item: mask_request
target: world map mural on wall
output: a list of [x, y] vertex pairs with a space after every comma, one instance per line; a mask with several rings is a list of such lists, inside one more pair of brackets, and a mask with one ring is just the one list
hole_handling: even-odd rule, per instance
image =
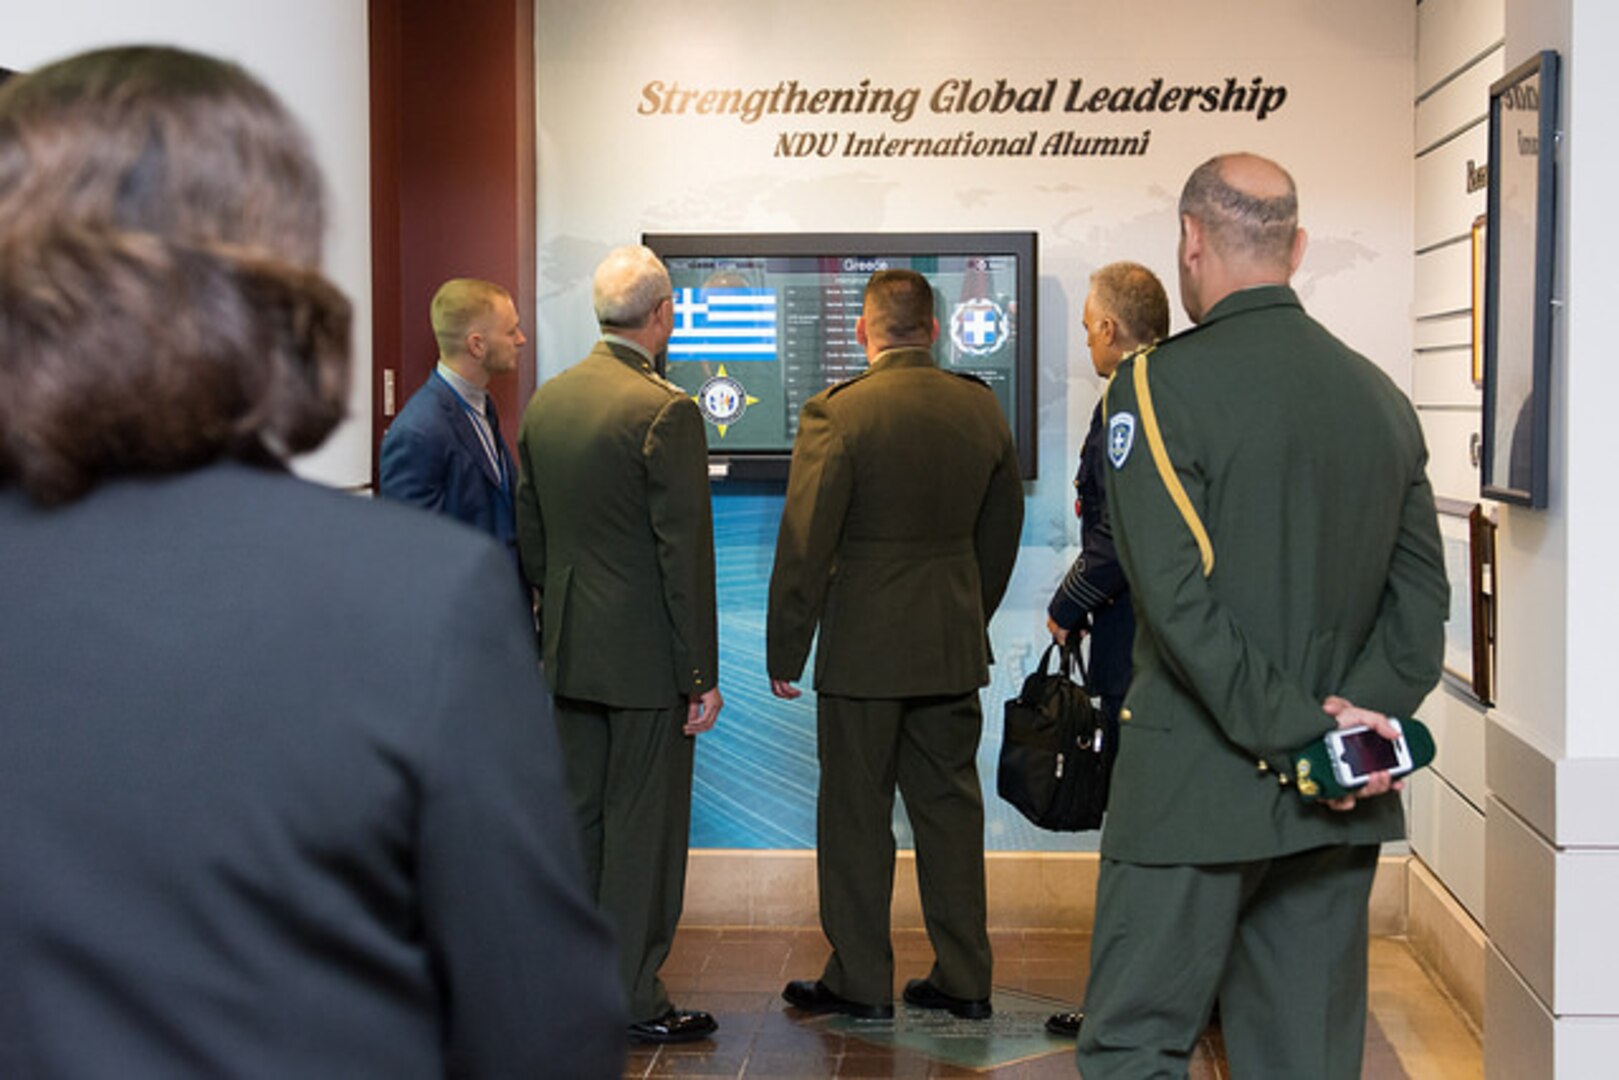
[[[1185, 328], [1175, 275], [1178, 188], [1191, 168], [1215, 152], [1244, 148], [1277, 157], [1295, 173], [1311, 247], [1293, 284], [1314, 314], [1403, 380], [1409, 357], [1410, 215], [1389, 212], [1410, 183], [1410, 130], [1385, 130], [1374, 119], [1409, 112], [1412, 46], [1407, 2], [1367, 0], [1388, 18], [1329, 0], [1252, 0], [1241, 15], [1216, 18], [1165, 0], [1146, 0], [1132, 8], [1011, 0], [975, 23], [969, 55], [951, 18], [935, 7], [834, 0], [811, 6], [771, 0], [714, 0], [695, 21], [689, 11], [645, 0], [591, 6], [541, 0], [538, 9], [539, 282], [533, 335], [543, 380], [583, 356], [597, 332], [590, 314], [589, 276], [605, 252], [644, 233], [1038, 231], [1037, 479], [1028, 483], [1019, 563], [990, 631], [996, 661], [983, 694], [984, 731], [979, 758], [990, 850], [1093, 850], [1099, 834], [1053, 834], [1033, 828], [993, 793], [1003, 707], [1046, 645], [1045, 605], [1077, 550], [1071, 483], [1078, 446], [1102, 388], [1088, 362], [1079, 312], [1092, 271], [1121, 258], [1145, 263], [1166, 282], [1177, 331]], [[718, 726], [698, 740], [691, 843], [702, 848], [813, 848], [815, 841], [816, 738], [813, 689], [792, 703], [771, 696], [764, 664], [766, 594], [784, 485], [727, 481], [714, 484], [723, 710]], [[1230, 111], [1068, 112], [1071, 78], [1091, 87], [1133, 87], [1135, 104], [1161, 74], [1164, 94], [1175, 85], [1252, 88]], [[1085, 135], [1145, 135], [1131, 153], [1087, 154], [1096, 144], [1047, 151], [1048, 139], [1068, 128]], [[854, 89], [847, 108], [786, 110], [792, 87]], [[746, 96], [726, 106], [723, 90], [780, 87], [783, 110], [748, 120]], [[867, 83], [871, 90], [921, 88], [912, 112], [896, 97], [877, 112], [860, 106]], [[995, 113], [995, 88], [1003, 79], [1030, 109]], [[967, 102], [963, 112], [934, 97], [942, 86]], [[977, 156], [971, 149], [984, 139], [1006, 152]], [[896, 836], [910, 843], [902, 807], [896, 808]], [[866, 152], [904, 141], [891, 157]], [[700, 91], [720, 90], [709, 109]]]

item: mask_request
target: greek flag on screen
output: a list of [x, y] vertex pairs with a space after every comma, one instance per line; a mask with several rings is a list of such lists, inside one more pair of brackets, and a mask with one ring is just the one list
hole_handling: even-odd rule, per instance
[[688, 288], [674, 289], [675, 326], [667, 348], [670, 361], [774, 361], [777, 357], [777, 290], [764, 288]]

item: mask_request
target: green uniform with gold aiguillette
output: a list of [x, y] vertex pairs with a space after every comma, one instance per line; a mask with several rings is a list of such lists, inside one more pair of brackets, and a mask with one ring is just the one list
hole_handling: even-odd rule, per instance
[[1108, 493], [1120, 558], [1132, 586], [1138, 629], [1106, 824], [1095, 940], [1078, 1063], [1089, 1080], [1179, 1073], [1218, 993], [1228, 1054], [1236, 1075], [1357, 1076], [1364, 1030], [1367, 903], [1379, 843], [1404, 835], [1399, 796], [1364, 799], [1349, 813], [1300, 797], [1293, 784], [1294, 755], [1336, 725], [1322, 707], [1329, 694], [1389, 715], [1409, 717], [1439, 678], [1449, 592], [1420, 424], [1407, 398], [1383, 372], [1308, 318], [1290, 287], [1275, 285], [1240, 290], [1217, 302], [1199, 325], [1122, 364], [1107, 389]]

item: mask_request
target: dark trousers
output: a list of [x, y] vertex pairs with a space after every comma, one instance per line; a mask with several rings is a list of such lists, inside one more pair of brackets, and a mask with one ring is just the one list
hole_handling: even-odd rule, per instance
[[857, 699], [821, 694], [818, 699], [818, 754], [820, 765], [817, 862], [822, 927], [833, 949], [822, 978], [830, 990], [854, 1001], [877, 1005], [893, 1000], [894, 981], [890, 912], [895, 860], [892, 812], [897, 785], [913, 828], [919, 889], [925, 924], [937, 959], [930, 977], [946, 993], [973, 1000], [989, 997], [992, 961], [986, 926], [982, 795], [975, 763], [982, 722], [977, 692], [958, 696], [902, 699]]
[[1377, 862], [1378, 845], [1338, 845], [1256, 862], [1202, 866], [1149, 866], [1102, 859], [1084, 1021], [1078, 1045], [1078, 1067], [1086, 1079], [1186, 1077], [1192, 1049], [1218, 998], [1224, 1044], [1233, 1077], [1351, 1080], [1360, 1076], [1366, 1024], [1368, 902]]
[[558, 696], [554, 713], [564, 754], [572, 807], [580, 834], [588, 888], [615, 929], [619, 947], [619, 971], [634, 1022], [659, 1017], [672, 1006], [658, 973], [670, 950], [682, 909], [689, 831], [694, 739], [681, 731], [687, 714], [684, 704], [663, 709], [619, 709]]

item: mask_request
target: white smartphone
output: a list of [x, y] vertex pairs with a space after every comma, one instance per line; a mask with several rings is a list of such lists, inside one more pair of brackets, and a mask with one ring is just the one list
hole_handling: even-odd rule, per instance
[[[1325, 739], [1336, 780], [1344, 787], [1354, 787], [1365, 783], [1374, 772], [1385, 771], [1395, 777], [1411, 772], [1413, 767], [1410, 751], [1403, 733], [1396, 740], [1388, 740], [1369, 727], [1362, 726], [1328, 731]], [[1399, 732], [1399, 721], [1391, 719], [1390, 724]]]

